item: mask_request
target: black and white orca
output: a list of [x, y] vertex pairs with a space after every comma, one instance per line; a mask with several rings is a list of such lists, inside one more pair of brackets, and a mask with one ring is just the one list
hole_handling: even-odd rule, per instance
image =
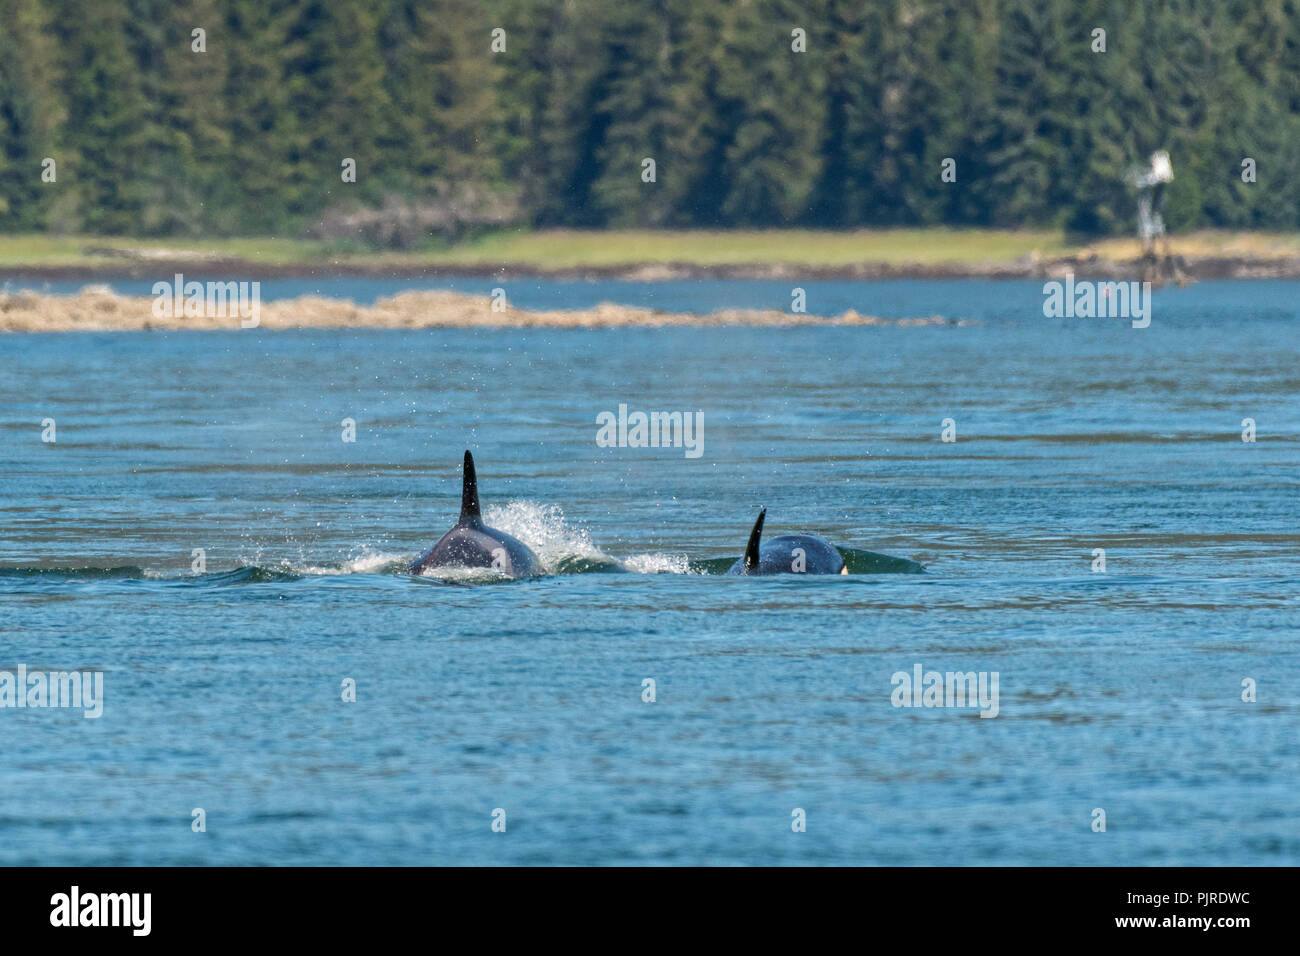
[[726, 572], [731, 575], [813, 574], [847, 574], [848, 570], [840, 551], [826, 539], [814, 534], [800, 534], [784, 535], [762, 540], [762, 532], [766, 511], [762, 508], [752, 529], [744, 555]]
[[487, 526], [482, 522], [475, 467], [471, 453], [467, 450], [464, 457], [461, 513], [457, 524], [409, 566], [408, 573], [419, 574], [430, 568], [489, 568], [515, 578], [532, 576], [540, 563], [527, 545], [510, 535]]

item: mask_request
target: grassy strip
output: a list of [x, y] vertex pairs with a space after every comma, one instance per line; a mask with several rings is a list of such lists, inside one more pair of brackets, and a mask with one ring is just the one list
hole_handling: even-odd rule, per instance
[[[730, 231], [504, 231], [456, 245], [412, 251], [373, 251], [353, 243], [284, 238], [182, 239], [147, 239], [20, 235], [0, 236], [0, 268], [45, 267], [95, 268], [146, 261], [237, 261], [264, 265], [318, 267], [336, 265], [403, 268], [507, 265], [545, 270], [650, 266], [683, 263], [699, 266], [816, 266], [830, 268], [866, 263], [902, 266], [1004, 264], [1035, 256], [1043, 259], [1097, 256], [1118, 261], [1135, 259], [1140, 251], [1135, 239], [1108, 239], [1085, 243], [1070, 242], [1063, 233], [1052, 231], [950, 229], [937, 227], [836, 232], [799, 230]], [[1172, 251], [1187, 258], [1228, 257], [1265, 262], [1300, 256], [1300, 234], [1244, 233], [1205, 231], [1173, 238]]]

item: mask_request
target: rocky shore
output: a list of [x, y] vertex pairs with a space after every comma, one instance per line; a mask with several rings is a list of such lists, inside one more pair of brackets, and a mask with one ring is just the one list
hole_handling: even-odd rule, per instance
[[495, 304], [491, 298], [443, 291], [406, 291], [364, 307], [343, 299], [310, 296], [259, 304], [254, 310], [241, 310], [232, 302], [217, 308], [195, 308], [173, 315], [150, 296], [119, 296], [105, 287], [91, 286], [71, 297], [22, 292], [0, 295], [0, 332], [212, 330], [319, 328], [387, 328], [402, 329], [476, 327], [590, 328], [682, 326], [788, 326], [803, 325], [900, 326], [962, 324], [962, 320], [935, 316], [894, 319], [879, 318], [850, 311], [831, 317], [781, 311], [729, 309], [705, 314], [677, 313], [605, 303], [585, 310], [531, 311]]

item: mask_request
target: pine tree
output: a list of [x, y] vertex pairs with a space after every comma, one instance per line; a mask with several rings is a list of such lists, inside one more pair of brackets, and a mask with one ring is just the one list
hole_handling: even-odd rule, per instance
[[224, 162], [214, 163], [214, 178], [210, 184], [208, 209], [232, 211], [208, 215], [208, 223], [230, 221], [229, 231], [258, 235], [298, 231], [304, 211], [314, 206], [306, 196], [312, 184], [319, 188], [322, 181], [303, 170], [310, 151], [303, 118], [293, 108], [288, 71], [290, 58], [301, 55], [302, 41], [289, 33], [297, 17], [296, 4], [290, 0], [226, 0], [222, 33], [228, 38], [222, 52], [226, 59], [224, 102], [226, 106], [224, 121], [230, 148]]
[[61, 139], [58, 173], [61, 194], [67, 188], [77, 229], [95, 234], [140, 234], [150, 190], [148, 181], [137, 175], [137, 165], [153, 163], [158, 137], [151, 124], [140, 64], [135, 55], [131, 10], [125, 3], [81, 4], [71, 0], [55, 0], [52, 21], [59, 51], [53, 65], [61, 77], [67, 103], [66, 134]]
[[[1288, 187], [1300, 174], [1300, 0], [1167, 0], [1159, 5], [1110, 0], [652, 0], [639, 6], [591, 0], [113, 0], [0, 0], [0, 227], [133, 234], [303, 234], [340, 210], [441, 209], [452, 225], [510, 217], [519, 196], [518, 223], [542, 226], [999, 224], [1007, 226], [1060, 225], [1089, 234], [1132, 230], [1135, 197], [1123, 174], [1158, 148], [1170, 151], [1176, 169], [1165, 212], [1171, 230], [1207, 225], [1288, 229], [1300, 222], [1300, 195]], [[40, 183], [40, 160], [57, 161], [58, 184]], [[341, 181], [343, 158], [356, 161], [357, 183]], [[940, 162], [955, 159], [957, 182], [941, 181]], [[1242, 159], [1255, 160], [1257, 183], [1242, 182]], [[1107, 51], [1092, 51], [1092, 30], [1106, 29]], [[192, 50], [194, 28], [206, 29], [206, 53]], [[655, 183], [641, 180], [646, 158], [655, 159]], [[491, 50], [495, 29], [504, 30], [505, 50]], [[803, 31], [804, 52], [792, 50], [793, 30]]]
[[1061, 173], [1067, 164], [1064, 144], [1067, 117], [1065, 100], [1072, 72], [1070, 56], [1062, 52], [1066, 42], [1061, 4], [1046, 4], [1038, 0], [1012, 0], [1000, 15], [993, 110], [986, 140], [990, 170], [988, 191], [993, 223], [1005, 226], [1061, 224], [1071, 214], [1069, 191], [1072, 185]]
[[754, 0], [729, 7], [719, 40], [718, 96], [725, 125], [725, 165], [719, 185], [726, 189], [721, 211], [725, 223], [764, 226], [786, 224], [805, 218], [824, 167], [820, 151], [827, 108], [825, 74], [792, 47], [792, 32], [804, 18], [801, 6], [787, 0]]
[[590, 185], [599, 221], [615, 225], [654, 226], [690, 220], [685, 201], [700, 175], [707, 156], [707, 107], [697, 83], [698, 58], [707, 55], [707, 46], [696, 41], [707, 38], [707, 27], [694, 20], [692, 0], [662, 0], [648, 7], [615, 6], [602, 24], [606, 47], [606, 68], [600, 82], [600, 94], [593, 104], [593, 124], [602, 134], [592, 157], [600, 171]]
[[12, 231], [35, 230], [58, 222], [60, 211], [69, 205], [60, 201], [59, 183], [43, 183], [41, 177], [43, 160], [49, 156], [57, 161], [56, 136], [65, 112], [54, 71], [47, 66], [54, 58], [55, 41], [50, 28], [50, 10], [38, 0], [0, 0], [0, 228]]
[[[226, 96], [232, 47], [241, 40], [227, 30], [219, 0], [184, 0], [168, 7], [156, 59], [159, 76], [150, 93], [154, 110], [165, 131], [169, 164], [161, 196], [165, 208], [153, 214], [158, 231], [201, 235], [213, 230], [226, 233], [236, 230], [228, 205], [231, 192], [226, 188], [232, 144], [230, 106]], [[197, 38], [196, 30], [205, 31]]]

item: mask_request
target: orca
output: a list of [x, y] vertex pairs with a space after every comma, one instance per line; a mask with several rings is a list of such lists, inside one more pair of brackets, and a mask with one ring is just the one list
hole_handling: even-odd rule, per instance
[[420, 574], [430, 568], [450, 567], [471, 568], [490, 568], [513, 578], [535, 575], [539, 562], [527, 545], [510, 535], [487, 526], [482, 522], [475, 467], [471, 452], [466, 450], [464, 458], [461, 512], [457, 524], [408, 567], [409, 574]]
[[727, 573], [731, 575], [768, 575], [790, 573], [823, 574], [847, 574], [848, 570], [841, 554], [829, 541], [817, 535], [807, 534], [784, 535], [760, 541], [766, 513], [765, 507], [760, 512], [751, 532], [744, 556], [733, 564]]

